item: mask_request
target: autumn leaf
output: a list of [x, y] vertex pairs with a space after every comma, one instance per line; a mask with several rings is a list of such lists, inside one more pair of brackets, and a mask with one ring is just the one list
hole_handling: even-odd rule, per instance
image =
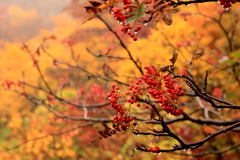
[[175, 49], [172, 54], [173, 54], [171, 59], [169, 60], [173, 63], [171, 64], [174, 65], [178, 57], [178, 54]]
[[108, 5], [106, 4], [100, 4], [102, 5], [98, 6], [98, 8], [103, 9], [107, 9], [108, 7]]
[[93, 15], [95, 15], [103, 11], [101, 10], [103, 9], [93, 7], [91, 6], [86, 6], [85, 8], [87, 13]]
[[106, 125], [108, 124], [103, 123], [102, 125], [105, 127], [105, 130], [110, 131], [112, 129]]
[[102, 5], [102, 3], [95, 1], [89, 1], [93, 7], [100, 7], [98, 6]]
[[204, 53], [203, 49], [199, 49], [195, 51], [194, 51], [193, 55], [192, 60], [196, 60], [203, 56], [204, 54]]
[[46, 37], [42, 40], [45, 41], [50, 39], [55, 40], [56, 40], [56, 36], [54, 35], [50, 35], [52, 36]]
[[168, 4], [166, 3], [165, 3], [161, 0], [157, 1], [155, 1], [153, 7], [155, 9], [160, 8]]
[[38, 46], [35, 52], [36, 55], [40, 56], [40, 48]]
[[155, 9], [153, 10], [162, 10], [170, 8], [175, 6], [175, 3], [169, 3], [171, 4], [164, 2], [160, 1], [159, 3], [155, 3], [153, 8]]
[[156, 18], [162, 13], [159, 11], [155, 11], [154, 13], [153, 11], [152, 18]]
[[109, 133], [112, 135], [116, 134], [117, 132], [115, 130], [111, 130]]
[[154, 109], [152, 108], [151, 109], [150, 119], [152, 119], [150, 120], [154, 119], [154, 118], [156, 114]]
[[109, 134], [107, 130], [103, 130], [105, 131], [98, 131], [99, 134], [104, 138], [110, 137], [111, 136], [110, 132]]
[[113, 123], [113, 126], [112, 126], [116, 131], [121, 132], [121, 129], [120, 129], [118, 124]]
[[163, 15], [162, 19], [166, 25], [171, 25], [172, 23], [172, 19], [170, 15]]
[[163, 14], [173, 14], [178, 12], [178, 10], [176, 9], [165, 9], [167, 10], [163, 10]]
[[83, 21], [81, 25], [82, 25], [88, 21], [92, 20], [95, 16], [96, 15], [89, 17]]
[[118, 0], [108, 0], [104, 3], [106, 4], [111, 8], [115, 6], [118, 2]]
[[98, 132], [103, 138], [107, 138], [111, 136], [116, 134], [117, 132], [121, 132], [120, 128], [118, 127], [120, 126], [114, 123], [113, 124], [113, 129], [111, 129], [111, 128], [106, 125], [108, 124], [104, 124], [102, 125], [106, 128], [102, 131], [98, 131]]

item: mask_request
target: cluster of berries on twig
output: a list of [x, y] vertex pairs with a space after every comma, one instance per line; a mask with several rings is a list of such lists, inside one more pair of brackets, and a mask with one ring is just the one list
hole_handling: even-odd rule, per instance
[[[133, 117], [129, 117], [129, 116], [125, 114], [125, 111], [123, 107], [122, 106], [121, 97], [118, 92], [120, 91], [120, 87], [119, 86], [111, 85], [110, 91], [111, 92], [107, 95], [112, 107], [117, 111], [118, 115], [117, 115], [113, 118], [114, 122], [114, 123], [121, 124], [122, 129], [125, 130], [130, 126], [130, 124], [128, 124], [134, 120], [134, 118]], [[132, 124], [135, 125], [136, 125], [136, 123]]]
[[156, 146], [153, 148], [149, 148], [147, 149], [149, 153], [150, 152], [158, 152], [160, 149], [160, 147]]
[[[220, 2], [220, 3], [224, 9], [228, 10], [229, 9], [233, 6], [231, 5], [233, 4], [237, 2], [239, 1], [237, 0], [221, 0], [217, 1]], [[231, 4], [231, 3], [232, 3], [232, 4]]]
[[177, 81], [173, 79], [170, 75], [160, 75], [159, 71], [158, 70], [155, 66], [146, 66], [145, 68], [147, 71], [142, 77], [146, 87], [145, 87], [148, 93], [161, 104], [162, 109], [166, 111], [166, 112], [175, 116], [181, 115], [183, 111], [182, 109], [178, 109], [177, 104], [179, 97], [184, 95], [184, 92], [182, 87], [178, 85], [177, 86]]
[[136, 6], [131, 2], [133, 1], [127, 0], [122, 0], [122, 4], [125, 5], [121, 8], [123, 9], [116, 7], [112, 8], [111, 11], [113, 14], [115, 18], [123, 27], [121, 30], [124, 34], [125, 33], [135, 41], [139, 40], [138, 39], [137, 37], [137, 33], [141, 30], [141, 26], [140, 25], [136, 25], [136, 23], [131, 24], [133, 21], [134, 23], [136, 19], [132, 13], [134, 12], [138, 12], [136, 10]]
[[151, 106], [151, 102], [148, 100], [157, 100], [158, 103], [161, 104], [161, 108], [171, 115], [177, 116], [183, 113], [183, 110], [178, 107], [178, 101], [179, 97], [183, 96], [184, 92], [182, 86], [179, 86], [177, 81], [173, 79], [172, 75], [167, 74], [163, 75], [155, 66], [148, 66], [144, 68], [148, 71], [142, 76], [142, 78], [138, 80], [134, 85], [130, 85], [127, 92], [126, 91], [124, 96], [120, 94], [120, 87], [118, 86], [112, 85], [110, 89], [110, 94], [109, 92], [108, 97], [112, 107], [118, 112], [118, 115], [114, 117], [114, 122], [123, 124], [129, 126], [129, 123], [134, 120], [132, 117], [130, 117], [125, 113], [124, 106], [125, 103], [135, 104], [138, 107], [143, 107], [148, 110]]

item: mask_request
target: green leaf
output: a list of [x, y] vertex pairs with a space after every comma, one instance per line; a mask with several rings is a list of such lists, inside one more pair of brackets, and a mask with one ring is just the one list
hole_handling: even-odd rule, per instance
[[138, 17], [143, 17], [145, 14], [146, 8], [145, 10], [145, 5], [144, 5], [140, 6], [140, 7], [138, 11]]
[[26, 118], [24, 118], [22, 122], [23, 126], [25, 126], [25, 127], [29, 125], [29, 120], [26, 116]]
[[138, 15], [133, 15], [133, 16], [128, 18], [127, 21], [127, 23], [130, 23], [136, 20], [137, 16]]
[[134, 15], [138, 14], [138, 10], [136, 10], [134, 11], [130, 12], [126, 15]]
[[231, 53], [232, 56], [238, 58], [236, 57], [240, 57], [240, 51], [236, 51]]
[[224, 62], [226, 64], [230, 64], [230, 65], [236, 62], [232, 59], [229, 59]]
[[11, 129], [7, 128], [3, 128], [0, 133], [0, 136], [3, 137], [9, 135], [10, 135], [11, 131]]

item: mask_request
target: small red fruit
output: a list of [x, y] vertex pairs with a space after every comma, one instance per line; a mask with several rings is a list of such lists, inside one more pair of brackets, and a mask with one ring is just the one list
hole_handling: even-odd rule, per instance
[[148, 152], [152, 152], [152, 148], [148, 148], [148, 150], [147, 148]]
[[147, 105], [144, 107], [147, 109], [149, 109], [149, 106]]
[[160, 148], [157, 146], [155, 146], [153, 150], [153, 152], [158, 152]]

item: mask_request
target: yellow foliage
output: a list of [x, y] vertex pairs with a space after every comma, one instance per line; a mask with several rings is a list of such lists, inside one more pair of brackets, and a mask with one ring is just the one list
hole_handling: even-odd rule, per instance
[[18, 129], [22, 127], [22, 119], [20, 115], [19, 114], [15, 114], [11, 119], [9, 123], [8, 122], [8, 127]]
[[20, 7], [16, 5], [12, 5], [8, 7], [7, 10], [8, 14], [12, 16], [14, 16], [21, 19], [26, 19], [35, 18], [36, 16], [36, 12], [35, 10], [25, 11]]
[[37, 15], [35, 10], [31, 10], [27, 11], [24, 10], [20, 7], [16, 5], [12, 5], [8, 7], [7, 10], [8, 14], [11, 16], [10, 21], [11, 19], [10, 23], [14, 26], [17, 25], [22, 24], [22, 21], [26, 21], [27, 20], [36, 18]]
[[[100, 32], [95, 35], [94, 29], [102, 30], [106, 30], [105, 25], [96, 18], [79, 27], [80, 22], [77, 22], [65, 14], [60, 15], [53, 17], [56, 27], [52, 32], [42, 29], [38, 35], [30, 40], [26, 43], [33, 53], [45, 37], [52, 35], [56, 36], [57, 40], [49, 40], [43, 44], [45, 49], [55, 58], [61, 62], [66, 62], [74, 65], [70, 49], [66, 44], [66, 39], [74, 39], [76, 31], [81, 30], [90, 34], [89, 37], [80, 37], [78, 39], [85, 38], [84, 42], [80, 40], [73, 47], [75, 56], [80, 55], [79, 65], [85, 69], [96, 74], [102, 75], [102, 66], [105, 62], [110, 65], [114, 71], [120, 75], [131, 75], [138, 78], [140, 74], [133, 62], [129, 60], [123, 61], [124, 60], [116, 61], [105, 58], [101, 59], [97, 59], [86, 51], [87, 47], [96, 54], [100, 53], [104, 55], [110, 47], [111, 49], [110, 56], [128, 57], [127, 51], [116, 45], [118, 42], [111, 33], [103, 35]], [[159, 64], [163, 66], [169, 65], [169, 60], [172, 56], [172, 52], [176, 43], [185, 41], [190, 38], [195, 38], [199, 30], [204, 35], [200, 42], [190, 48], [183, 47], [178, 50], [179, 54], [179, 58], [175, 66], [182, 69], [186, 66], [185, 62], [189, 61], [192, 55], [192, 48], [201, 47], [209, 44], [213, 38], [207, 34], [207, 31], [216, 32], [213, 24], [209, 25], [206, 31], [202, 29], [202, 26], [205, 22], [201, 16], [195, 16], [186, 22], [178, 15], [173, 17], [173, 24], [170, 26], [166, 26], [161, 23], [154, 28], [150, 29], [151, 33], [147, 38], [140, 39], [137, 43], [125, 40], [124, 42], [133, 55], [134, 59], [138, 58], [141, 62], [143, 66], [155, 65]], [[12, 117], [6, 125], [15, 131], [11, 132], [16, 135], [21, 127], [29, 129], [23, 134], [28, 139], [44, 136], [50, 133], [56, 133], [72, 126], [71, 124], [65, 124], [62, 119], [54, 119], [57, 117], [48, 111], [44, 106], [39, 106], [30, 110], [25, 102], [16, 100], [21, 100], [18, 95], [13, 94], [2, 89], [0, 95], [2, 99], [0, 106], [0, 111], [7, 109]], [[1, 75], [0, 80], [2, 83], [6, 79], [13, 80], [15, 83], [22, 78], [22, 71], [26, 72], [25, 81], [38, 85], [39, 79], [39, 75], [33, 65], [30, 56], [20, 49], [21, 43], [9, 44], [11, 43], [5, 43], [0, 51], [3, 55], [0, 60]], [[43, 139], [35, 141], [29, 141], [24, 147], [25, 154], [34, 154], [42, 157], [42, 151], [47, 152], [50, 157], [58, 156], [61, 157], [73, 157], [77, 154], [72, 148], [76, 137], [82, 140], [78, 137], [79, 129], [65, 135], [60, 136], [56, 139], [52, 136], [48, 136]], [[18, 24], [20, 20], [32, 19], [37, 16], [35, 10], [25, 11], [17, 6], [12, 6], [8, 8], [9, 15], [16, 18], [11, 22]], [[42, 52], [39, 58], [40, 66], [44, 75], [50, 70], [56, 74], [60, 74], [58, 69], [67, 70], [68, 66], [60, 65], [56, 70], [52, 64], [52, 58]], [[51, 75], [45, 77], [53, 89], [57, 90], [59, 86], [58, 80]], [[207, 14], [212, 15], [216, 15], [216, 11], [210, 9], [216, 5], [209, 3], [200, 7]], [[34, 93], [36, 97], [46, 98], [46, 93], [29, 90], [29, 94]], [[23, 120], [22, 115], [28, 116], [29, 123], [27, 127], [22, 126]], [[202, 62], [198, 62], [198, 67], [205, 71], [209, 66]], [[216, 42], [217, 45], [222, 46], [226, 43], [226, 39], [218, 39]], [[7, 153], [2, 153], [0, 158], [13, 157], [18, 160], [19, 156], [11, 156]], [[187, 10], [194, 13], [198, 11], [192, 4]], [[65, 89], [69, 92], [76, 97], [76, 92], [70, 89]], [[118, 80], [123, 81], [130, 81], [125, 77], [119, 77]], [[237, 88], [236, 83], [228, 87], [233, 90]], [[197, 75], [200, 71], [195, 69], [192, 73]], [[3, 117], [1, 121], [8, 122], [7, 118]], [[58, 150], [49, 149], [50, 145]], [[160, 144], [169, 144], [168, 140]], [[103, 84], [102, 80], [94, 82]], [[55, 107], [61, 111], [60, 105]], [[217, 77], [223, 79], [223, 74]], [[17, 114], [20, 109], [22, 114]], [[85, 78], [81, 76], [79, 81]]]

